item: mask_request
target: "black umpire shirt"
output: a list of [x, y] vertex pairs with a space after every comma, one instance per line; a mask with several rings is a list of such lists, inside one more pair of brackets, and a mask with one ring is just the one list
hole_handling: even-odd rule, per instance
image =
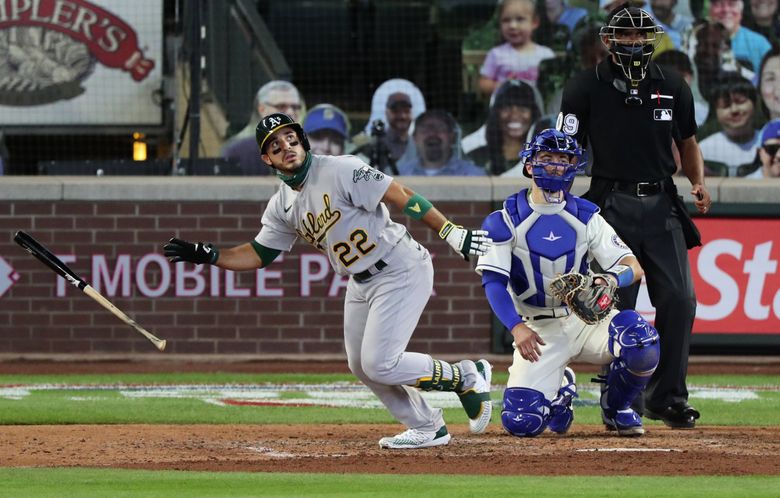
[[620, 68], [607, 58], [594, 69], [581, 72], [567, 83], [562, 97], [563, 131], [570, 135], [574, 135], [583, 147], [589, 143], [592, 156], [592, 175], [597, 178], [627, 182], [655, 182], [671, 177], [676, 171], [672, 150], [672, 140], [687, 139], [696, 133], [693, 97], [690, 89], [679, 73], [649, 62], [647, 77], [639, 83], [639, 96], [642, 100], [641, 105], [633, 106], [626, 104], [628, 85]]

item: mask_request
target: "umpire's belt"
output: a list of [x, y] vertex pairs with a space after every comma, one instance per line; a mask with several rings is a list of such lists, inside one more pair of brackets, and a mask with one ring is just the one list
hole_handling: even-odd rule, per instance
[[652, 182], [639, 182], [635, 183], [615, 181], [612, 188], [613, 191], [631, 194], [638, 197], [652, 196], [663, 192], [665, 189], [664, 181]]

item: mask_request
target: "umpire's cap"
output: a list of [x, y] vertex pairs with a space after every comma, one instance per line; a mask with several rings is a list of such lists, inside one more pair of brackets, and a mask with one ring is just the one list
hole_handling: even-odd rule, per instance
[[291, 127], [298, 134], [305, 151], [310, 151], [310, 145], [307, 137], [301, 125], [293, 120], [291, 117], [283, 113], [273, 113], [261, 119], [256, 128], [256, 140], [262, 155], [265, 153], [264, 148], [269, 137], [278, 130], [285, 127]]

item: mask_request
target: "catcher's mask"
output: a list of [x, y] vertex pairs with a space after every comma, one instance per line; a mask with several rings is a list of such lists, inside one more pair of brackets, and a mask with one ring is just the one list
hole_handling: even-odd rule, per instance
[[[531, 177], [525, 167], [529, 160], [532, 167], [534, 183], [542, 189], [546, 200], [553, 203], [561, 203], [564, 197], [557, 192], [568, 191], [576, 175], [584, 166], [585, 162], [584, 153], [574, 138], [557, 129], [549, 128], [537, 133], [532, 140], [526, 144], [520, 155], [523, 165], [523, 172], [526, 177]], [[566, 154], [575, 160], [566, 163], [536, 160], [540, 152], [549, 152]]]
[[266, 143], [271, 135], [280, 129], [286, 127], [291, 127], [297, 134], [305, 151], [310, 151], [310, 145], [306, 134], [300, 124], [296, 122], [289, 116], [283, 113], [274, 113], [267, 116], [263, 117], [256, 127], [256, 140], [262, 154], [266, 154], [265, 149]]
[[630, 7], [624, 4], [612, 13], [606, 25], [601, 28], [599, 33], [602, 41], [614, 56], [614, 60], [621, 69], [626, 78], [635, 84], [644, 79], [649, 62], [662, 34], [663, 30], [647, 12], [637, 7]]

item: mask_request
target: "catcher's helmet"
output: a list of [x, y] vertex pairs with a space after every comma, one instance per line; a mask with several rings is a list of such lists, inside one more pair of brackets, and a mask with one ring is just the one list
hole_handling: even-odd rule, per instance
[[[609, 42], [608, 47], [627, 79], [635, 82], [643, 80], [646, 75], [646, 70], [655, 49], [664, 30], [658, 25], [650, 14], [644, 10], [637, 7], [630, 7], [624, 4], [612, 13], [606, 25], [600, 29], [600, 36]], [[626, 37], [629, 32], [635, 34], [634, 38]], [[641, 36], [636, 36], [637, 32]]]
[[[526, 177], [531, 177], [524, 165], [531, 161], [534, 182], [546, 192], [557, 192], [569, 189], [577, 172], [584, 166], [585, 162], [583, 152], [575, 138], [557, 129], [549, 128], [537, 133], [532, 140], [526, 144], [520, 155], [523, 165], [523, 172]], [[542, 151], [566, 154], [575, 158], [574, 163], [539, 162], [535, 160], [537, 154]], [[548, 169], [557, 170], [563, 168], [562, 174], [556, 174], [561, 171], [548, 171]], [[548, 201], [557, 202], [553, 199], [548, 197]]]
[[289, 116], [283, 113], [274, 113], [267, 116], [263, 117], [256, 127], [256, 140], [262, 154], [264, 154], [267, 140], [276, 131], [284, 127], [291, 127], [297, 134], [302, 144], [305, 151], [310, 151], [310, 145], [306, 134], [300, 124], [296, 122]]

